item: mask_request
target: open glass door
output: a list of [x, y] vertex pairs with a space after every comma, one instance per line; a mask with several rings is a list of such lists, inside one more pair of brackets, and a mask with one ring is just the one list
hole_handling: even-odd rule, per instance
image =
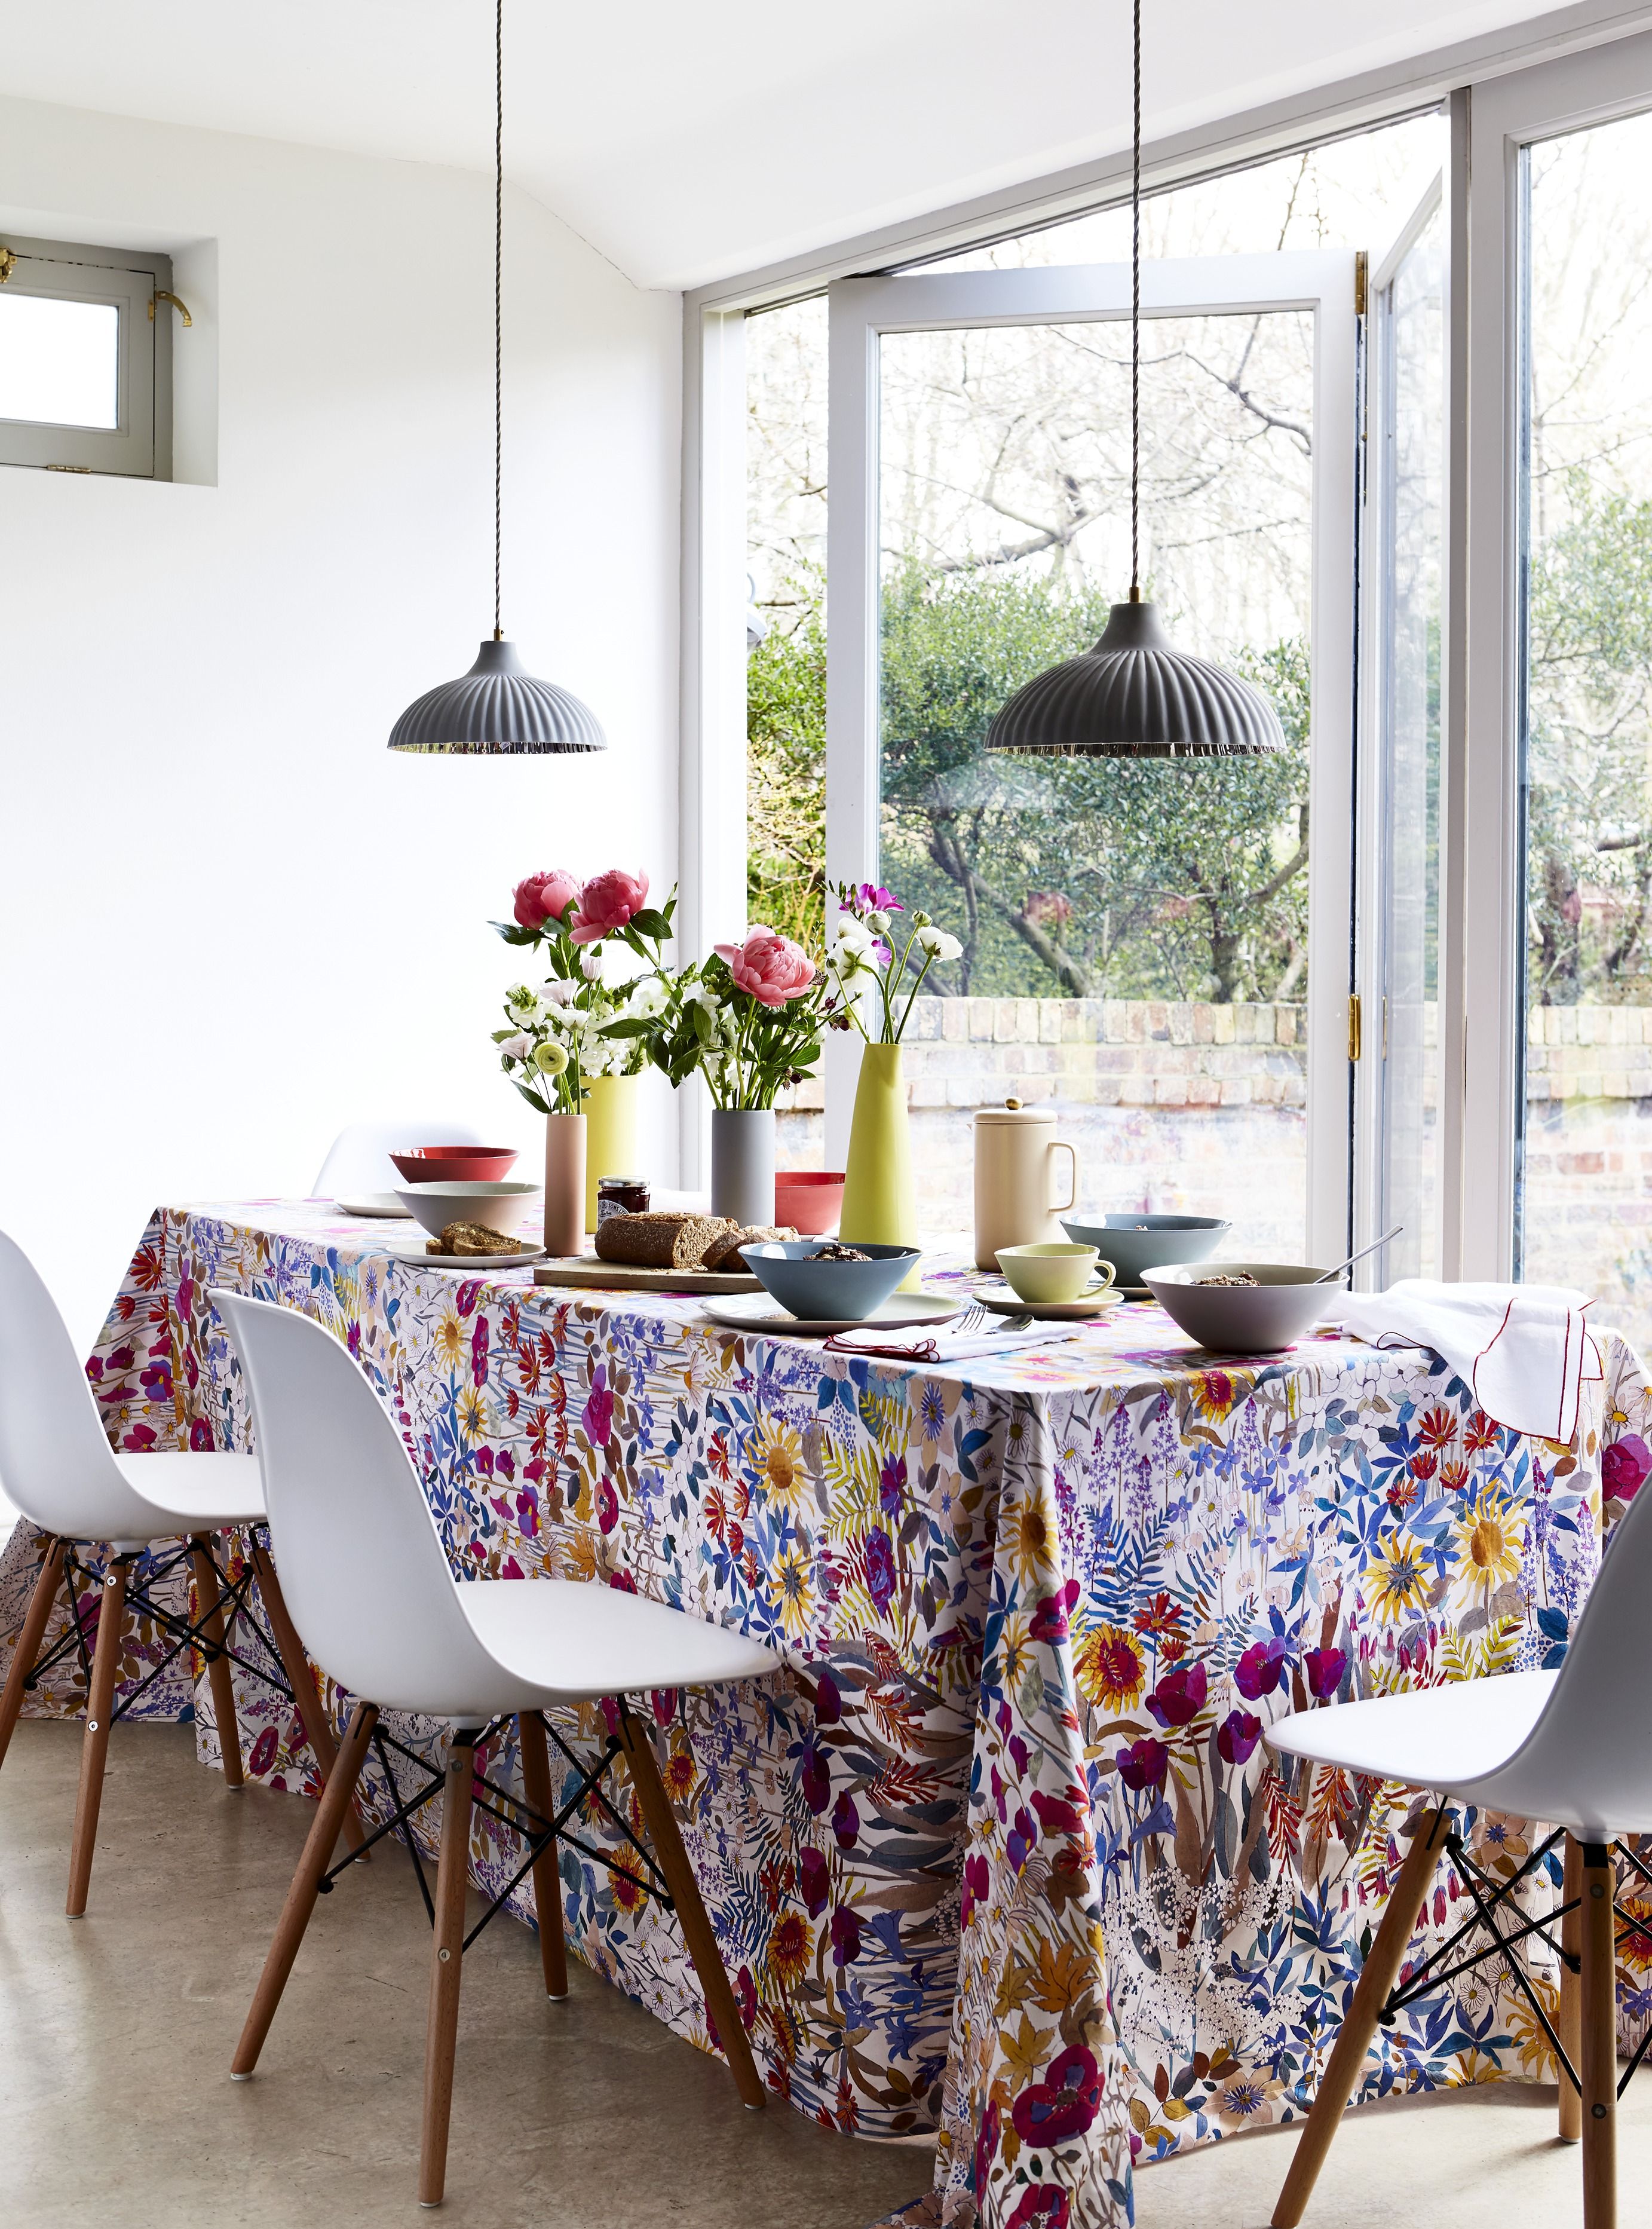
[[[935, 972], [907, 1041], [923, 1224], [956, 1230], [970, 1222], [971, 1108], [1013, 1098], [1053, 1101], [1085, 1162], [1084, 1201], [1095, 1210], [1186, 1210], [1231, 1217], [1236, 1246], [1266, 1257], [1337, 1259], [1349, 1226], [1356, 319], [1354, 255], [1342, 252], [1153, 262], [1143, 268], [1143, 576], [1180, 646], [1237, 666], [1274, 696], [1292, 747], [1277, 760], [1033, 762], [985, 755], [991, 714], [1032, 673], [1093, 641], [1129, 575], [1130, 267], [1120, 265], [847, 280], [832, 288], [827, 851], [831, 882], [879, 878], [958, 937], [961, 954]], [[842, 1166], [856, 1045], [836, 1037], [828, 1048], [827, 1154]]]
[[1365, 529], [1367, 648], [1361, 663], [1369, 755], [1363, 820], [1370, 833], [1361, 858], [1361, 999], [1367, 1026], [1359, 1108], [1368, 1178], [1355, 1227], [1361, 1243], [1399, 1224], [1401, 1233], [1367, 1263], [1361, 1282], [1378, 1288], [1400, 1277], [1439, 1275], [1439, 992], [1445, 371], [1445, 223], [1440, 181], [1436, 181], [1371, 279]]

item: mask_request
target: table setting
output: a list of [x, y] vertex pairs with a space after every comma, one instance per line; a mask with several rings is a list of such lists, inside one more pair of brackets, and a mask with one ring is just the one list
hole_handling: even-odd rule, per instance
[[[1286, 1711], [1559, 1661], [1613, 1524], [1652, 1469], [1652, 1397], [1640, 1359], [1575, 1295], [1462, 1287], [1355, 1296], [1311, 1267], [1227, 1262], [1228, 1223], [1081, 1203], [1078, 1158], [1056, 1202], [1054, 1118], [982, 1123], [976, 1233], [919, 1239], [881, 1084], [844, 1178], [836, 1235], [784, 1225], [750, 1129], [706, 1202], [636, 1179], [635, 1140], [595, 1146], [547, 1093], [597, 1041], [576, 1014], [586, 990], [671, 1062], [685, 1030], [746, 1074], [728, 1095], [757, 1098], [798, 1061], [797, 967], [735, 947], [714, 1015], [686, 988], [611, 990], [584, 969], [573, 888], [558, 920], [568, 1001], [509, 999], [501, 1061], [547, 1115], [547, 1179], [428, 1172], [428, 1159], [380, 1216], [362, 1198], [169, 1203], [150, 1217], [86, 1367], [115, 1448], [248, 1449], [246, 1386], [208, 1288], [279, 1301], [326, 1325], [359, 1362], [413, 1455], [456, 1575], [570, 1578], [639, 1592], [772, 1645], [786, 1669], [750, 1689], [651, 1695], [664, 1775], [769, 2093], [847, 2135], [938, 2137], [933, 2186], [899, 2220], [998, 2229], [1119, 2229], [1135, 2215], [1135, 2169], [1192, 2145], [1304, 2113], [1417, 1807], [1391, 1789], [1271, 1757], [1265, 1727]], [[1494, 1972], [1440, 1988], [1378, 2037], [1358, 2096], [1553, 2074], [1553, 2055], [1523, 1997]], [[701, 2049], [717, 2047], [670, 1913], [632, 1893], [617, 1842], [611, 1866], [562, 1851], [563, 1923], [573, 1953]], [[315, 1795], [321, 1781], [300, 1718], [251, 1684], [238, 1687], [252, 1779]], [[209, 1684], [181, 1665], [142, 1699], [150, 1716], [194, 1718], [202, 1762], [218, 1754]], [[1181, 1292], [1231, 1304], [1238, 1345], [1201, 1346], [1171, 1312]], [[0, 1556], [0, 1631], [16, 1625], [35, 1550], [22, 1526]], [[1241, 1335], [1270, 1297], [1269, 1269], [1307, 1301], [1287, 1337]], [[478, 1815], [471, 1867], [490, 1895], [509, 1881], [513, 1852]], [[1491, 1866], [1525, 1854], [1527, 1823], [1481, 1815], [1471, 1844]], [[1462, 1885], [1443, 1874], [1416, 1940], [1419, 1950], [1459, 1924]], [[1641, 1970], [1620, 1977], [1620, 2012], [1638, 2033], [1652, 1995]], [[656, 969], [670, 909], [645, 919], [641, 885], [637, 956]], [[565, 1714], [570, 1747], [602, 1738], [601, 1705]], [[852, 921], [887, 935], [890, 894], [866, 890]], [[67, 1674], [30, 1707], [77, 1709]], [[497, 1780], [520, 1771], [506, 1733], [488, 1761]], [[141, 1633], [122, 1679], [144, 1676]]]

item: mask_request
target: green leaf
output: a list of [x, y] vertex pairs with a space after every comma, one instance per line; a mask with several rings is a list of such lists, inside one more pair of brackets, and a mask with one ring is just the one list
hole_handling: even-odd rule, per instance
[[645, 908], [632, 916], [629, 927], [641, 935], [657, 941], [663, 940], [669, 931], [669, 922], [661, 912], [652, 908]]

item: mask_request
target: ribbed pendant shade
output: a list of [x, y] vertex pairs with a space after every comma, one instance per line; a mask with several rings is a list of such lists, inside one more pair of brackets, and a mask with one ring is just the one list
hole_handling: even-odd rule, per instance
[[1133, 0], [1130, 532], [1131, 582], [1129, 602], [1112, 605], [1109, 624], [1093, 649], [1045, 671], [1027, 684], [999, 710], [988, 732], [988, 750], [1062, 756], [1221, 756], [1264, 754], [1284, 748], [1284, 736], [1275, 708], [1258, 689], [1210, 661], [1175, 651], [1152, 605], [1140, 594], [1140, 337], [1142, 49], [1142, 0]]
[[604, 731], [589, 709], [568, 691], [526, 674], [512, 643], [490, 639], [481, 644], [477, 658], [465, 676], [426, 692], [400, 716], [388, 740], [392, 749], [437, 754], [503, 755], [591, 752], [605, 748]]
[[1108, 626], [1094, 648], [1049, 669], [1022, 686], [997, 713], [988, 733], [988, 750], [1039, 753], [1053, 756], [1221, 756], [1265, 754], [1284, 748], [1284, 736], [1275, 708], [1263, 694], [1241, 678], [1206, 659], [1175, 652], [1151, 603], [1114, 604]]
[[494, 339], [494, 633], [466, 675], [428, 691], [407, 708], [394, 724], [388, 740], [389, 748], [430, 755], [531, 755], [593, 752], [607, 748], [601, 726], [586, 705], [570, 693], [525, 673], [513, 645], [502, 638], [503, 125], [503, 0], [496, 0], [496, 64]]

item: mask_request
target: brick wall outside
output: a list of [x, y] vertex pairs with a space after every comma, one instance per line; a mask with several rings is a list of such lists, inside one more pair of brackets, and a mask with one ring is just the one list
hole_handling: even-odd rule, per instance
[[[1082, 1203], [1098, 1211], [1146, 1209], [1223, 1214], [1233, 1220], [1234, 1252], [1301, 1259], [1305, 1166], [1304, 1011], [1298, 1005], [1213, 1005], [1203, 1002], [924, 999], [916, 1003], [906, 1042], [921, 1214], [928, 1230], [967, 1231], [972, 1217], [973, 1110], [1013, 1097], [1056, 1107], [1058, 1133], [1079, 1147]], [[1526, 1193], [1526, 1275], [1532, 1280], [1577, 1285], [1599, 1295], [1595, 1313], [1652, 1353], [1652, 1007], [1538, 1008], [1529, 1016]], [[781, 1121], [780, 1159], [790, 1166], [823, 1165], [820, 1085], [804, 1085]]]

